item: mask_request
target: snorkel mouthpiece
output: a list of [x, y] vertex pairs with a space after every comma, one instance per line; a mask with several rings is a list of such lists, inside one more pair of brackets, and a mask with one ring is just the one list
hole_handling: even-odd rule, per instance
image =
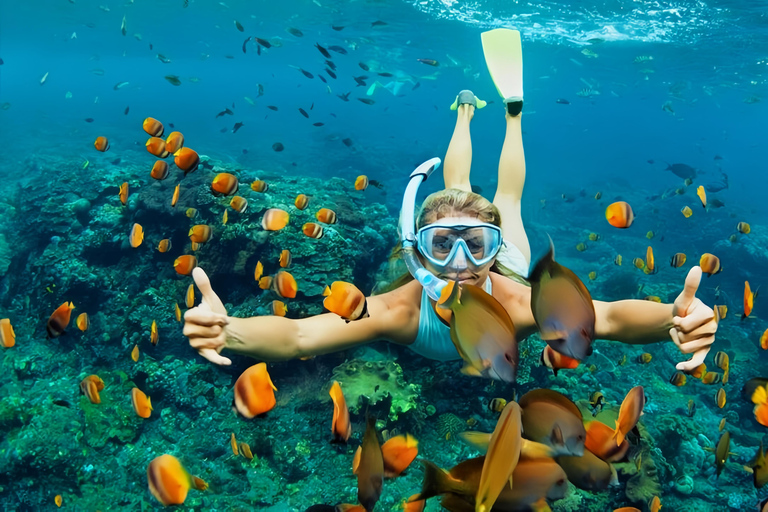
[[447, 284], [425, 268], [419, 259], [415, 246], [416, 241], [415, 214], [416, 195], [419, 187], [441, 163], [441, 159], [436, 157], [421, 164], [411, 173], [409, 182], [403, 197], [400, 219], [400, 227], [403, 256], [406, 266], [413, 277], [420, 283], [431, 299], [439, 301], [441, 291]]

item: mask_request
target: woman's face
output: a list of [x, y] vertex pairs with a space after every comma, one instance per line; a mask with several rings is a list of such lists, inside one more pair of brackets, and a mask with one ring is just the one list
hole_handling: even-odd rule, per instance
[[[459, 248], [452, 259], [446, 262], [445, 266], [437, 266], [426, 258], [422, 258], [427, 269], [441, 279], [457, 281], [478, 286], [483, 286], [493, 265], [495, 258], [480, 266], [475, 265], [462, 248]], [[453, 238], [448, 235], [453, 231], [447, 228], [443, 230], [437, 229], [432, 239], [432, 254], [438, 258], [448, 257], [453, 245]], [[474, 234], [471, 229], [465, 232], [464, 240], [468, 249], [476, 259], [484, 257], [484, 245], [480, 240], [476, 240]], [[476, 218], [462, 217], [444, 217], [439, 221], [450, 221], [459, 224], [466, 222], [470, 224], [478, 222]]]

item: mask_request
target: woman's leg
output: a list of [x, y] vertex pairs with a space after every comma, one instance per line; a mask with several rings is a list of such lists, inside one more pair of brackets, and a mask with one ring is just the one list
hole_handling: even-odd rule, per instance
[[500, 158], [498, 173], [498, 186], [493, 202], [500, 211], [502, 222], [503, 236], [505, 240], [515, 245], [530, 265], [531, 255], [529, 241], [523, 225], [521, 214], [521, 201], [525, 180], [526, 171], [521, 126], [521, 120], [522, 114], [512, 116], [506, 113], [506, 134]]
[[475, 107], [470, 104], [460, 104], [457, 109], [457, 119], [455, 127], [443, 164], [443, 174], [446, 189], [454, 188], [466, 191], [472, 191], [469, 179], [472, 157], [472, 149], [470, 133], [470, 122], [474, 114]]

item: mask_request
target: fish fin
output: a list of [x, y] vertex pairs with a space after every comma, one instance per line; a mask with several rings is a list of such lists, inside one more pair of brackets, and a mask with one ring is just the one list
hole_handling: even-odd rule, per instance
[[422, 489], [419, 495], [414, 497], [412, 501], [424, 500], [448, 492], [455, 487], [452, 483], [453, 479], [448, 472], [429, 461], [421, 460], [424, 467], [424, 475], [422, 485]]
[[564, 439], [561, 427], [557, 423], [553, 427], [552, 432], [550, 438], [554, 446], [555, 445], [560, 446], [564, 445]]
[[460, 372], [463, 374], [468, 376], [481, 377], [483, 376], [481, 372], [474, 367], [469, 365], [470, 364], [466, 364], [465, 366], [461, 368]]
[[[542, 497], [537, 501], [530, 505], [532, 512], [550, 512], [552, 510], [546, 501], [546, 497]], [[511, 477], [509, 481], [511, 482]]]
[[552, 239], [548, 235], [550, 243], [550, 247], [548, 251], [536, 264], [529, 274], [528, 282], [540, 282], [544, 274], [547, 270], [549, 266], [554, 260], [554, 247]]
[[617, 446], [620, 446], [623, 441], [625, 437], [625, 436], [621, 431], [619, 427], [619, 422], [620, 421], [616, 420], [616, 425], [612, 438], [613, 439], [617, 440], [616, 441]]
[[[565, 331], [550, 331], [545, 333], [543, 332], [539, 333], [542, 340], [546, 342], [550, 341], [559, 340], [563, 340], [567, 338], [568, 333]], [[554, 346], [553, 349], [554, 351]]]
[[616, 486], [620, 485], [616, 469], [615, 469], [614, 465], [609, 463], [611, 477], [610, 478], [609, 486]]
[[464, 442], [481, 453], [487, 452], [490, 440], [492, 434], [474, 431], [467, 431], [459, 433], [459, 436]]

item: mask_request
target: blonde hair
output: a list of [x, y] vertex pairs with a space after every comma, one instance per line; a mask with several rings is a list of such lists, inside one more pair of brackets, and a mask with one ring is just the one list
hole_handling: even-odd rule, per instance
[[[501, 227], [501, 217], [498, 208], [491, 202], [481, 195], [471, 192], [453, 188], [442, 190], [429, 195], [422, 204], [416, 219], [416, 230], [447, 217], [474, 217], [481, 221]], [[401, 256], [403, 244], [399, 242], [392, 250], [389, 260], [390, 283], [381, 290], [376, 290], [376, 293], [383, 293], [396, 289], [414, 279], [407, 270], [403, 270], [404, 264]], [[490, 270], [522, 283], [527, 284], [524, 278], [512, 270], [495, 261]]]

